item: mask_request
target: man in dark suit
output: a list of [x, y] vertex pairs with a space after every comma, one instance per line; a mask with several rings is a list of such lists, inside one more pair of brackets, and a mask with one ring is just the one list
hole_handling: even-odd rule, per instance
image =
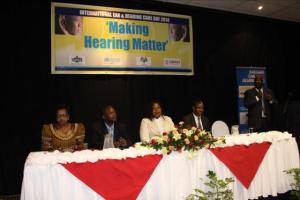
[[[117, 121], [117, 113], [114, 107], [110, 105], [104, 107], [102, 114], [102, 120], [98, 122], [92, 124], [90, 128], [90, 136], [89, 147], [92, 148], [99, 149], [103, 149], [104, 145], [107, 147], [105, 148], [110, 147], [121, 148], [121, 149], [129, 147], [131, 144], [130, 140], [128, 138], [125, 125], [124, 124]], [[109, 137], [106, 136], [112, 136], [110, 137], [114, 140], [112, 141], [111, 142], [111, 146], [109, 146]]]
[[270, 129], [272, 113], [277, 103], [277, 101], [274, 96], [272, 90], [271, 90], [267, 88], [263, 88], [263, 78], [260, 76], [256, 76], [254, 80], [254, 83], [255, 87], [244, 92], [244, 103], [245, 105], [248, 109], [248, 124], [249, 128], [254, 128], [254, 131], [259, 132], [267, 131]]
[[207, 117], [203, 116], [204, 110], [204, 104], [200, 99], [199, 101], [195, 101], [192, 108], [193, 112], [192, 113], [187, 115], [183, 118], [184, 124], [185, 127], [188, 128], [194, 127], [198, 128], [202, 130], [206, 130], [206, 131], [210, 130], [210, 126], [209, 121]]

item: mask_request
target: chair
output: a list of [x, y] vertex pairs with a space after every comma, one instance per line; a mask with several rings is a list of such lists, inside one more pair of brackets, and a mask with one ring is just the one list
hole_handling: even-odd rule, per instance
[[212, 126], [211, 131], [212, 131], [212, 135], [215, 137], [225, 136], [226, 135], [230, 135], [229, 129], [226, 123], [222, 121], [218, 120], [219, 121], [215, 121]]

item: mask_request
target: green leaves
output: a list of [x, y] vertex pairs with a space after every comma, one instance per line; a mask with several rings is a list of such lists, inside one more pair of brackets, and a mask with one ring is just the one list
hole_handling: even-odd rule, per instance
[[209, 191], [205, 192], [200, 189], [194, 189], [195, 193], [196, 194], [191, 194], [185, 199], [188, 200], [233, 200], [233, 194], [232, 190], [228, 189], [229, 184], [234, 182], [233, 178], [232, 178], [218, 179], [215, 172], [209, 170], [207, 176], [209, 180], [208, 179], [208, 182], [203, 183], [210, 188]]
[[150, 142], [143, 142], [142, 146], [150, 147], [156, 150], [161, 150], [169, 155], [172, 151], [176, 151], [180, 152], [184, 150], [192, 152], [197, 151], [203, 148], [209, 148], [217, 143], [221, 143], [221, 144], [225, 143], [225, 138], [222, 137], [218, 138], [213, 138], [211, 133], [204, 130], [200, 130], [194, 127], [187, 129], [183, 127], [183, 123], [176, 128], [168, 132], [164, 132], [162, 135], [158, 136], [152, 137]]
[[300, 168], [293, 168], [291, 169], [283, 171], [285, 172], [285, 173], [290, 175], [293, 176], [294, 180], [294, 183], [291, 183], [291, 186], [293, 190], [291, 193], [291, 195], [296, 196], [299, 200], [300, 198]]

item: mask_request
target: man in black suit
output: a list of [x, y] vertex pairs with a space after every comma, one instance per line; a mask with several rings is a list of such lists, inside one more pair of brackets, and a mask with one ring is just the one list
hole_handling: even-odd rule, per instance
[[204, 110], [204, 104], [200, 99], [199, 101], [195, 101], [192, 108], [193, 112], [191, 114], [187, 115], [183, 118], [184, 124], [185, 127], [188, 128], [194, 127], [198, 128], [202, 130], [206, 130], [206, 131], [210, 130], [210, 126], [209, 121], [207, 117], [203, 116]]
[[255, 87], [244, 92], [244, 103], [245, 105], [248, 109], [248, 124], [249, 128], [254, 128], [254, 131], [258, 132], [262, 132], [270, 130], [272, 112], [273, 112], [275, 107], [277, 103], [277, 101], [274, 96], [272, 90], [271, 90], [267, 88], [263, 88], [263, 78], [260, 76], [256, 76], [254, 80], [254, 83]]
[[98, 122], [92, 124], [91, 128], [90, 129], [90, 136], [89, 147], [92, 148], [99, 149], [103, 149], [105, 143], [106, 147], [109, 142], [107, 136], [110, 135], [113, 140], [110, 147], [121, 148], [121, 149], [129, 147], [131, 144], [130, 140], [128, 138], [125, 125], [124, 124], [117, 121], [117, 113], [114, 107], [110, 105], [104, 107], [102, 114], [102, 120]]

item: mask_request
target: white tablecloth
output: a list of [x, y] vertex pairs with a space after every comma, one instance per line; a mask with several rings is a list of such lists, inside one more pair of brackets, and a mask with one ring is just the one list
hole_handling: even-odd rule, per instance
[[[286, 174], [282, 171], [299, 167], [299, 154], [297, 144], [294, 138], [288, 139], [274, 141], [267, 152], [249, 188], [247, 190], [224, 164], [208, 150], [205, 149], [199, 150], [193, 159], [188, 159], [187, 152], [178, 153], [174, 152], [172, 154], [164, 156], [156, 168], [149, 180], [144, 187], [138, 197], [138, 199], [145, 200], [182, 200], [193, 192], [193, 188], [201, 188], [205, 190], [207, 188], [200, 179], [201, 177], [205, 181], [208, 170], [214, 170], [219, 178], [233, 177], [235, 181], [230, 187], [234, 190], [234, 199], [239, 200], [254, 199], [260, 196], [267, 197], [268, 195], [277, 196], [277, 193], [284, 193], [291, 189], [290, 185], [293, 180], [290, 176]], [[45, 165], [33, 164], [27, 164], [24, 169], [21, 199], [25, 200], [94, 200], [103, 198], [75, 177], [60, 164], [49, 164]]]

